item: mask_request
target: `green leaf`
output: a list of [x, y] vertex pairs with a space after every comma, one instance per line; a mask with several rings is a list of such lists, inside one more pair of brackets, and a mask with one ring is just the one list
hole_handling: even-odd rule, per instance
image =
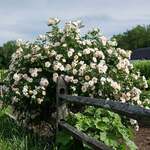
[[102, 130], [100, 131], [104, 131], [108, 130], [108, 128], [107, 124], [101, 121], [97, 120], [95, 123], [96, 128]]
[[108, 123], [111, 121], [107, 118], [109, 117], [103, 117], [102, 120], [103, 122]]
[[105, 132], [100, 132], [100, 140], [105, 141], [106, 141], [107, 137], [107, 133]]
[[64, 131], [60, 131], [57, 136], [56, 142], [57, 144], [61, 144], [65, 146], [66, 145], [72, 140], [72, 137], [68, 134], [66, 134], [68, 133]]

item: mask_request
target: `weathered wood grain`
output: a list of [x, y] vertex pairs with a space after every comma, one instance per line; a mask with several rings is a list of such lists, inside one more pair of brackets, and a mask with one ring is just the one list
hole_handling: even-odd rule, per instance
[[61, 94], [59, 97], [64, 100], [72, 103], [76, 103], [80, 104], [93, 106], [98, 107], [104, 108], [117, 113], [128, 117], [131, 118], [138, 120], [139, 123], [147, 127], [150, 127], [150, 110], [145, 108], [133, 105], [126, 103], [122, 103], [117, 101], [109, 100], [99, 99], [87, 97], [79, 96], [73, 96]]

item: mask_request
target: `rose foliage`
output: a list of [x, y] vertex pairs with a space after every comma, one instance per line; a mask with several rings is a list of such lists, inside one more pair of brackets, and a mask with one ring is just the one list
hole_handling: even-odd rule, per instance
[[[48, 120], [55, 111], [56, 113], [55, 98], [56, 84], [58, 76], [62, 76], [65, 80], [68, 86], [69, 94], [74, 95], [87, 96], [106, 99], [114, 99], [114, 100], [133, 104], [143, 106], [145, 105], [145, 101], [141, 98], [142, 90], [147, 88], [147, 83], [144, 77], [139, 75], [141, 74], [135, 71], [129, 60], [130, 59], [131, 51], [126, 51], [117, 47], [117, 44], [115, 40], [109, 40], [104, 36], [102, 34], [99, 29], [94, 29], [83, 35], [80, 32], [80, 28], [84, 25], [79, 21], [72, 21], [65, 24], [63, 29], [59, 27], [59, 20], [50, 18], [48, 22], [51, 30], [44, 35], [40, 35], [35, 42], [26, 42], [22, 40], [17, 40], [17, 50], [12, 56], [11, 62], [6, 80], [8, 86], [5, 103], [13, 105], [14, 110], [17, 112], [19, 119], [25, 122], [38, 122]], [[97, 132], [95, 132], [93, 136], [104, 141], [108, 145], [110, 145], [115, 148], [118, 143], [114, 142], [108, 142], [107, 133], [111, 131], [106, 129], [112, 127], [116, 134], [115, 138], [124, 139], [122, 140], [129, 141], [125, 137], [121, 127], [124, 127], [119, 116], [108, 112], [103, 116], [99, 118], [99, 123], [96, 119], [94, 120], [88, 119], [90, 126], [90, 128], [98, 128]], [[117, 119], [119, 123], [120, 129], [119, 131], [113, 127], [118, 125], [115, 122]], [[84, 121], [84, 113], [82, 114], [78, 118], [80, 122]], [[97, 115], [96, 110], [93, 109], [90, 115]], [[84, 129], [78, 123], [77, 127], [82, 130]], [[108, 122], [114, 119], [110, 126], [108, 126]], [[104, 110], [98, 109], [99, 113], [102, 114]], [[110, 114], [115, 116], [109, 120]], [[102, 118], [105, 122], [100, 122]], [[87, 128], [83, 131], [87, 132]], [[94, 121], [97, 121], [94, 126]], [[125, 132], [126, 135], [129, 132]], [[125, 143], [128, 145], [133, 145]]]

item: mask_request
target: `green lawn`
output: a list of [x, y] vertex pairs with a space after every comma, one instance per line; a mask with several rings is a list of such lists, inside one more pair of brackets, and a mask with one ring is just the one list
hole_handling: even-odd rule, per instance
[[0, 110], [0, 150], [48, 150], [49, 148], [49, 144], [45, 142], [40, 138], [35, 135], [32, 134], [26, 131], [22, 128], [17, 125], [13, 120], [8, 117], [5, 113], [6, 110]]

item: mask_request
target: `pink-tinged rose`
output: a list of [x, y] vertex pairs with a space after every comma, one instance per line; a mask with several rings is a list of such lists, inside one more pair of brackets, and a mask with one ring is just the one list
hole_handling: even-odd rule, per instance
[[101, 36], [100, 39], [103, 45], [105, 46], [107, 42], [107, 38], [105, 36]]

